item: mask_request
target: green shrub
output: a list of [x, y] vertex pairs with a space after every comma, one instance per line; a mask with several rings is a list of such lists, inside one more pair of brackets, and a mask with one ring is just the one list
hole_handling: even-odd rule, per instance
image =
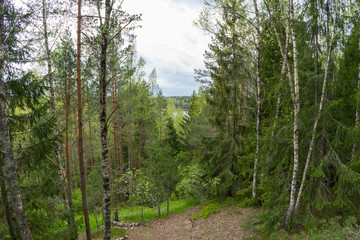
[[181, 195], [188, 199], [191, 199], [196, 201], [202, 203], [212, 194], [216, 191], [216, 187], [220, 184], [220, 178], [208, 179], [205, 178], [205, 171], [201, 168], [200, 168], [198, 164], [194, 164], [189, 166], [185, 167], [179, 169], [180, 171], [181, 180], [176, 187], [176, 191]]

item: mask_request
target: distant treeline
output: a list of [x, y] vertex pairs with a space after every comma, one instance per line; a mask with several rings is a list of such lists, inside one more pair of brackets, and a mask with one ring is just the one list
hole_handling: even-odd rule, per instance
[[189, 104], [191, 100], [191, 97], [189, 96], [168, 96], [170, 97], [165, 97], [166, 99], [173, 98], [175, 101], [175, 106], [176, 108], [180, 107], [185, 110], [187, 110], [189, 108]]

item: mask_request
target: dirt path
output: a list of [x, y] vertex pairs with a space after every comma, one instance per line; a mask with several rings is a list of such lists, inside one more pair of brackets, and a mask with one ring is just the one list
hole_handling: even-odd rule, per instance
[[200, 219], [192, 220], [196, 213], [201, 211], [199, 207], [195, 207], [189, 209], [182, 213], [169, 216], [169, 217], [157, 220], [147, 225], [136, 227], [137, 228], [127, 230], [128, 240], [177, 240], [204, 239], [239, 240], [247, 237], [251, 237], [253, 233], [242, 228], [242, 224], [247, 220], [252, 213], [252, 210], [247, 208], [231, 207], [223, 209], [218, 213], [210, 215], [207, 219]]

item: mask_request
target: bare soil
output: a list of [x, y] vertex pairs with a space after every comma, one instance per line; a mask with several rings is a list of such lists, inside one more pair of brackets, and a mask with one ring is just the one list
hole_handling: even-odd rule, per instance
[[250, 219], [253, 212], [253, 210], [248, 208], [232, 207], [228, 207], [223, 209], [219, 212], [208, 216], [208, 219], [199, 219], [193, 220], [193, 218], [197, 213], [201, 211], [201, 207], [193, 207], [182, 213], [173, 215], [162, 219], [159, 219], [146, 225], [141, 226], [130, 229], [127, 230], [128, 239], [133, 240], [185, 240], [200, 239], [213, 240], [217, 239], [226, 240], [238, 240], [247, 238], [253, 236], [253, 232], [245, 229], [242, 227], [243, 223]]

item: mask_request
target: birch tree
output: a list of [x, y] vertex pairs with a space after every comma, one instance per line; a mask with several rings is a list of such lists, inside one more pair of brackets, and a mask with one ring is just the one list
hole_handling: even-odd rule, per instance
[[255, 41], [256, 55], [255, 63], [256, 73], [256, 83], [257, 87], [256, 96], [257, 109], [256, 118], [256, 149], [254, 165], [253, 181], [252, 190], [252, 195], [255, 199], [256, 195], [256, 185], [258, 168], [259, 156], [260, 147], [261, 123], [261, 106], [262, 102], [261, 95], [261, 89], [262, 81], [261, 83], [260, 64], [260, 19], [259, 12], [257, 4], [257, 0], [253, 0], [253, 2], [255, 13], [255, 25], [256, 37]]
[[336, 4], [335, 8], [333, 20], [333, 29], [331, 34], [330, 45], [328, 46], [324, 77], [321, 97], [319, 105], [318, 112], [315, 119], [313, 127], [312, 135], [307, 155], [304, 169], [300, 187], [298, 193], [296, 202], [295, 207], [295, 214], [299, 206], [301, 196], [304, 186], [306, 180], [307, 172], [311, 158], [313, 154], [313, 149], [314, 149], [316, 133], [319, 121], [323, 111], [326, 96], [328, 81], [329, 70], [331, 57], [335, 42], [336, 27], [338, 2], [336, 1], [335, 6]]
[[[105, 223], [104, 230], [104, 240], [110, 240], [110, 231], [111, 227], [110, 218], [111, 213], [110, 188], [110, 180], [108, 148], [107, 140], [108, 134], [108, 121], [106, 112], [107, 80], [106, 72], [107, 70], [107, 55], [108, 47], [112, 40], [127, 26], [133, 21], [138, 19], [138, 16], [131, 16], [127, 15], [122, 17], [126, 17], [122, 25], [113, 25], [115, 18], [119, 13], [122, 4], [118, 5], [118, 9], [114, 9], [115, 0], [104, 0], [104, 15], [101, 15], [102, 9], [102, 3], [98, 2], [97, 4], [99, 24], [100, 46], [100, 67], [99, 72], [100, 94], [100, 132], [102, 155], [102, 169], [104, 196], [104, 214], [103, 218]], [[113, 29], [115, 27], [118, 29]]]
[[6, 4], [4, 0], [0, 0], [0, 137], [1, 149], [4, 153], [5, 171], [8, 183], [9, 183], [10, 194], [13, 207], [15, 214], [22, 238], [22, 239], [31, 240], [32, 236], [26, 219], [23, 202], [21, 198], [20, 187], [18, 176], [16, 170], [16, 162], [13, 149], [10, 138], [9, 123], [9, 115], [7, 105], [7, 95], [5, 85], [5, 47], [7, 39], [9, 38], [5, 37], [12, 33], [6, 33], [7, 23], [12, 25], [17, 24], [13, 19], [9, 18], [11, 20], [5, 20], [6, 11], [9, 11], [11, 7]]
[[288, 224], [293, 214], [296, 199], [296, 188], [297, 178], [299, 163], [299, 142], [300, 110], [300, 99], [299, 70], [298, 61], [297, 40], [295, 30], [295, 18], [294, 5], [293, 0], [289, 0], [289, 26], [288, 30], [292, 40], [293, 48], [293, 60], [294, 64], [293, 69], [294, 67], [293, 73], [294, 72], [293, 76], [294, 92], [294, 116], [293, 139], [293, 147], [294, 151], [293, 156], [293, 168], [291, 184], [290, 201], [288, 209], [286, 215], [286, 224]]

